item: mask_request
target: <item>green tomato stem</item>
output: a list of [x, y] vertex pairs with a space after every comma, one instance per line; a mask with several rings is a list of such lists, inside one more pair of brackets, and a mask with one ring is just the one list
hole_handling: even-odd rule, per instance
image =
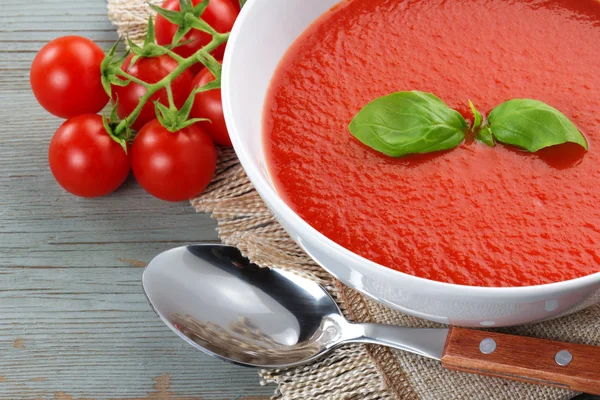
[[190, 23], [193, 28], [204, 31], [208, 33], [214, 37], [218, 36], [220, 33], [215, 30], [212, 26], [203, 21], [198, 21], [196, 17], [191, 14], [186, 14], [184, 18], [185, 18], [186, 22]]
[[171, 110], [176, 110], [176, 106], [174, 102], [173, 93], [172, 89], [170, 84], [167, 84], [166, 89], [168, 97], [168, 101], [169, 107]]
[[181, 63], [185, 61], [185, 59], [186, 58], [182, 57], [173, 51], [168, 49], [166, 54], [168, 54], [168, 55], [179, 63], [181, 64]]
[[120, 70], [116, 73], [120, 76], [130, 81], [145, 87], [147, 88], [151, 85], [146, 82], [122, 70]]

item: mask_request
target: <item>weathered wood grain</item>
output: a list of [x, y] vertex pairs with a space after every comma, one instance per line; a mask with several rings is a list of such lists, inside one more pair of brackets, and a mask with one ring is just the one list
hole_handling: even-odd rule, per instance
[[215, 225], [206, 215], [195, 214], [187, 203], [170, 204], [151, 198], [131, 180], [113, 196], [93, 200], [79, 199], [64, 192], [53, 180], [46, 161], [49, 139], [62, 121], [42, 111], [29, 90], [28, 76], [30, 64], [36, 52], [49, 40], [67, 34], [85, 35], [108, 49], [117, 37], [106, 16], [106, 3], [101, 0], [46, 0], [37, 2], [2, 0], [0, 19], [0, 385], [0, 399], [150, 399], [159, 400], [233, 399], [243, 395], [264, 399], [274, 388], [261, 388], [255, 371], [229, 365], [194, 351], [168, 330], [149, 308], [140, 285], [142, 267], [158, 252], [183, 244], [216, 240]]

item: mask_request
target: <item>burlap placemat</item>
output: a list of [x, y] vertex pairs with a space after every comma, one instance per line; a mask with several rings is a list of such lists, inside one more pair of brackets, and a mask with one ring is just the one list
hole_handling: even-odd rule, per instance
[[[287, 400], [308, 399], [408, 399], [438, 400], [453, 399], [486, 400], [522, 399], [539, 400], [560, 400], [572, 398], [576, 393], [563, 390], [444, 370], [437, 362], [403, 352], [370, 345], [350, 345], [334, 351], [330, 356], [313, 364], [293, 369], [265, 371], [259, 372], [264, 384], [273, 383], [277, 385], [275, 399]], [[277, 222], [252, 186], [231, 149], [220, 150], [219, 164], [213, 182], [203, 195], [191, 201], [198, 212], [210, 212], [218, 222], [218, 231], [223, 242], [237, 247], [259, 266], [283, 268], [317, 281], [329, 290], [347, 317], [358, 322], [374, 322], [416, 327], [436, 327], [440, 325], [394, 311], [366, 298], [338, 282], [312, 261], [289, 237]], [[600, 305], [560, 319], [539, 324], [504, 329], [505, 332], [571, 342], [600, 345]], [[134, 41], [143, 37], [149, 12], [146, 0], [108, 0], [108, 11], [110, 19], [117, 27], [120, 35], [128, 34]], [[157, 4], [161, 0], [150, 0]]]

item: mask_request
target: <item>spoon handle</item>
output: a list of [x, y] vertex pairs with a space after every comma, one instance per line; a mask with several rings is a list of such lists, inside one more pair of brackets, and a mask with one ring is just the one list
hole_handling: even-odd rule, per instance
[[565, 343], [533, 338], [451, 327], [446, 342], [441, 360], [444, 368], [556, 387], [595, 394], [600, 394], [600, 347]]

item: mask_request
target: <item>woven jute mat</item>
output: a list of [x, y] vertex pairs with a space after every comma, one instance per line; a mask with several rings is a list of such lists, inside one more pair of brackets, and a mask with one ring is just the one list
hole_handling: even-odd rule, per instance
[[[310, 365], [284, 370], [261, 371], [262, 384], [277, 384], [274, 398], [284, 400], [309, 399], [405, 399], [444, 400], [449, 399], [494, 400], [515, 399], [548, 400], [571, 399], [576, 393], [568, 391], [444, 370], [440, 363], [407, 353], [372, 345], [349, 345], [335, 351], [328, 357]], [[275, 267], [288, 270], [318, 282], [328, 289], [346, 316], [354, 321], [392, 324], [415, 327], [439, 327], [440, 325], [403, 314], [380, 305], [338, 282], [310, 259], [290, 238], [274, 218], [251, 184], [231, 149], [220, 149], [218, 167], [213, 182], [203, 195], [191, 201], [197, 212], [209, 212], [218, 222], [218, 231], [223, 242], [237, 247], [256, 264], [265, 267]], [[600, 346], [600, 305], [563, 318], [539, 324], [503, 329], [509, 333]], [[121, 36], [127, 35], [136, 42], [143, 38], [149, 11], [146, 0], [108, 0], [108, 11], [111, 21], [116, 25]]]

